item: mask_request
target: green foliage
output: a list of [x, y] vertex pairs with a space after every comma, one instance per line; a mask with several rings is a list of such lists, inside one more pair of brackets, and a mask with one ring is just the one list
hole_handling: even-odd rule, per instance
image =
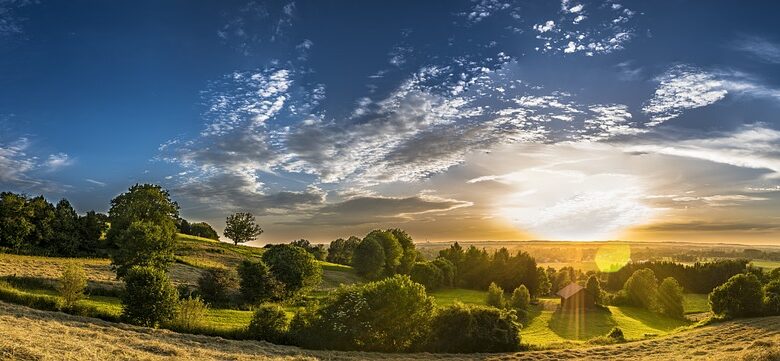
[[212, 226], [205, 222], [194, 223], [190, 224], [189, 229], [189, 233], [186, 234], [209, 239], [218, 240], [220, 239], [217, 233], [212, 227]]
[[452, 306], [441, 308], [431, 322], [431, 330], [425, 350], [435, 352], [460, 353], [491, 352], [512, 352], [520, 349], [520, 330], [521, 326], [518, 322], [514, 311], [507, 311], [489, 307], [469, 306], [458, 303]]
[[450, 261], [444, 258], [439, 257], [431, 262], [442, 272], [442, 286], [447, 287], [455, 287], [455, 282], [456, 274], [457, 270], [454, 264]]
[[97, 213], [94, 211], [89, 211], [83, 216], [79, 218], [80, 237], [81, 241], [80, 248], [83, 253], [93, 253], [99, 247], [100, 241], [104, 234], [108, 229], [108, 217], [104, 214]]
[[265, 262], [258, 260], [245, 260], [238, 266], [238, 273], [240, 277], [240, 291], [246, 303], [253, 304], [259, 304], [274, 298], [280, 297], [281, 286], [272, 274]]
[[59, 311], [61, 308], [61, 304], [56, 296], [33, 294], [22, 292], [18, 290], [8, 283], [4, 281], [0, 281], [0, 301], [23, 305], [29, 307], [42, 310], [51, 311]]
[[654, 310], [657, 306], [657, 281], [655, 275], [652, 270], [645, 268], [634, 272], [624, 285], [624, 290], [628, 300], [629, 304], [650, 310]]
[[543, 267], [537, 267], [537, 276], [538, 288], [536, 296], [542, 296], [549, 295], [551, 292], [552, 285], [549, 278], [548, 274]]
[[677, 318], [682, 318], [684, 314], [684, 301], [683, 290], [677, 281], [677, 280], [671, 277], [666, 277], [661, 283], [658, 288], [658, 304], [662, 313], [670, 317]]
[[385, 262], [385, 254], [381, 244], [376, 239], [370, 238], [364, 238], [358, 245], [355, 250], [352, 261], [352, 264], [358, 274], [368, 279], [374, 280], [380, 278], [383, 274]]
[[42, 196], [38, 196], [27, 200], [26, 206], [30, 215], [29, 220], [33, 228], [25, 241], [26, 246], [43, 250], [49, 248], [54, 236], [54, 231], [53, 226], [56, 218], [55, 207]]
[[311, 254], [317, 260], [324, 261], [326, 257], [327, 251], [324, 245], [320, 244], [311, 244], [308, 240], [304, 239], [294, 241], [289, 244], [295, 246], [302, 248]]
[[205, 321], [205, 317], [209, 307], [199, 297], [187, 297], [179, 301], [175, 315], [167, 326], [179, 331], [190, 332], [197, 330], [203, 327]]
[[428, 291], [439, 288], [443, 282], [443, 272], [433, 262], [416, 262], [410, 272], [410, 277], [413, 281], [421, 284], [425, 286]]
[[764, 300], [763, 298], [764, 308], [765, 312], [769, 315], [780, 315], [780, 280], [775, 279], [771, 281], [766, 285], [764, 287]]
[[316, 311], [299, 313], [291, 325], [291, 332], [301, 346], [313, 348], [394, 352], [409, 351], [416, 347], [427, 333], [427, 329], [434, 311], [434, 300], [427, 295], [423, 286], [414, 282], [407, 276], [398, 275], [380, 281], [354, 286], [343, 286], [328, 297]]
[[76, 254], [78, 250], [80, 239], [78, 219], [78, 215], [66, 199], [62, 199], [57, 204], [55, 208], [55, 218], [53, 224], [53, 240], [57, 254], [62, 255], [72, 256]]
[[63, 299], [65, 308], [72, 308], [76, 303], [78, 301], [84, 297], [84, 292], [87, 285], [87, 275], [83, 268], [75, 263], [69, 263], [64, 269], [59, 281], [58, 290]]
[[530, 303], [530, 294], [528, 290], [524, 285], [520, 285], [519, 287], [515, 288], [513, 292], [509, 301], [509, 308], [519, 311], [528, 311]]
[[[175, 228], [172, 222], [153, 223], [149, 221], [134, 221], [128, 225], [128, 228], [122, 231], [114, 231], [113, 242], [117, 245], [117, 249], [112, 253], [112, 265], [115, 269], [118, 277], [123, 277], [129, 269], [136, 265], [159, 268], [165, 270], [175, 260]], [[111, 231], [115, 230], [112, 225]]]
[[326, 260], [329, 262], [346, 265], [351, 265], [354, 252], [361, 240], [357, 237], [351, 235], [347, 240], [340, 238], [330, 243], [329, 247], [328, 247]]
[[263, 261], [268, 265], [270, 271], [276, 280], [280, 282], [283, 286], [282, 291], [285, 297], [293, 297], [298, 295], [303, 291], [310, 289], [318, 285], [322, 277], [322, 270], [318, 262], [312, 255], [304, 249], [296, 246], [283, 244], [284, 245], [275, 245], [267, 249], [262, 256]]
[[203, 273], [198, 280], [198, 288], [203, 300], [213, 305], [220, 305], [228, 303], [231, 299], [231, 295], [235, 294], [239, 287], [239, 281], [237, 272], [232, 269], [212, 268]]
[[114, 198], [111, 202], [112, 206], [108, 213], [111, 224], [107, 237], [110, 243], [116, 246], [116, 250], [112, 254], [112, 265], [115, 269], [118, 277], [123, 277], [130, 268], [137, 265], [154, 267], [165, 269], [174, 261], [176, 226], [175, 221], [178, 217], [178, 205], [171, 200], [167, 191], [156, 185], [146, 184], [142, 185], [136, 184], [126, 192]]
[[259, 306], [255, 311], [247, 329], [247, 336], [253, 339], [266, 341], [274, 343], [284, 343], [286, 340], [286, 336], [289, 326], [289, 321], [284, 311], [279, 305], [267, 304]]
[[599, 279], [595, 275], [591, 275], [588, 279], [586, 283], [586, 289], [589, 300], [592, 304], [590, 305], [600, 305], [602, 302], [602, 294], [601, 285]]
[[178, 295], [177, 291], [163, 270], [151, 267], [134, 266], [128, 270], [124, 277], [125, 283], [125, 291], [122, 296], [122, 317], [126, 322], [143, 326], [154, 327], [175, 317], [178, 301]]
[[395, 228], [386, 231], [390, 233], [397, 239], [402, 249], [402, 254], [396, 272], [403, 274], [409, 274], [414, 266], [418, 257], [418, 253], [415, 247], [413, 239], [403, 230]]
[[722, 285], [717, 287], [710, 293], [709, 298], [712, 311], [717, 315], [729, 317], [745, 317], [761, 315], [763, 296], [763, 291], [760, 283], [755, 275], [738, 274], [732, 277]]
[[507, 305], [504, 296], [504, 290], [499, 286], [493, 282], [488, 286], [488, 292], [486, 298], [486, 305], [498, 308], [503, 308]]
[[261, 227], [256, 224], [255, 217], [251, 213], [245, 212], [240, 212], [229, 215], [226, 220], [226, 227], [224, 231], [225, 236], [233, 240], [235, 245], [255, 240], [263, 231]]
[[384, 276], [391, 276], [396, 274], [398, 266], [399, 266], [403, 255], [403, 249], [400, 243], [393, 233], [389, 231], [373, 230], [365, 236], [363, 240], [375, 240], [382, 247], [384, 256], [383, 273]]
[[25, 197], [8, 192], [0, 193], [0, 246], [10, 247], [18, 249], [22, 247], [26, 238], [34, 231], [34, 226], [29, 220], [32, 215], [32, 211], [26, 207]]

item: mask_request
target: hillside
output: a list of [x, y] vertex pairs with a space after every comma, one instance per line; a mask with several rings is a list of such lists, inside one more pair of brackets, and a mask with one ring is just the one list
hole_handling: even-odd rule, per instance
[[254, 341], [235, 341], [203, 336], [180, 334], [164, 330], [157, 330], [38, 310], [0, 302], [0, 359], [27, 360], [65, 359], [82, 360], [155, 360], [171, 358], [215, 360], [219, 359], [246, 360], [252, 359], [273, 360], [320, 360], [357, 360], [370, 359], [401, 360], [405, 359], [424, 360], [434, 359], [445, 360], [563, 360], [574, 359], [597, 360], [611, 359], [618, 360], [638, 359], [649, 360], [776, 360], [780, 358], [780, 317], [755, 318], [718, 324], [655, 339], [618, 345], [559, 350], [537, 351], [508, 354], [451, 355], [413, 354], [384, 354], [349, 352], [312, 351]]

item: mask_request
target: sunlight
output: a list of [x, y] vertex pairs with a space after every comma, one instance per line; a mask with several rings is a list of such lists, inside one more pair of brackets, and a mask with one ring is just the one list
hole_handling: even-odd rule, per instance
[[625, 244], [617, 244], [604, 245], [598, 249], [594, 260], [599, 270], [603, 272], [615, 272], [619, 270], [631, 260], [631, 250], [629, 245]]

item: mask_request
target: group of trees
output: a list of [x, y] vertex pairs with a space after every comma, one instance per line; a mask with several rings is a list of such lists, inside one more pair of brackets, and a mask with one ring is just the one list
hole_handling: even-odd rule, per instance
[[55, 205], [51, 204], [42, 196], [32, 197], [3, 191], [0, 195], [0, 247], [5, 247], [17, 252], [64, 256], [91, 255], [99, 248], [100, 239], [108, 228], [106, 215], [90, 211], [80, 217], [66, 199], [62, 199]]
[[712, 310], [715, 314], [730, 318], [769, 315], [780, 315], [780, 269], [776, 269], [767, 274], [760, 270], [754, 270], [733, 276], [723, 284], [715, 288], [709, 295], [709, 300]]
[[716, 287], [722, 284], [735, 275], [744, 272], [749, 261], [741, 259], [724, 259], [711, 262], [688, 265], [672, 262], [646, 262], [630, 263], [616, 272], [610, 273], [607, 280], [606, 288], [613, 291], [621, 289], [627, 280], [635, 271], [645, 268], [650, 269], [660, 280], [672, 276], [687, 292], [696, 293], [709, 293]]
[[180, 217], [177, 221], [177, 228], [179, 233], [200, 237], [215, 240], [219, 240], [219, 236], [212, 226], [205, 222], [190, 223], [186, 220]]
[[405, 231], [398, 229], [389, 229], [387, 230], [375, 230], [368, 233], [354, 249], [351, 262], [357, 273], [366, 278], [373, 280], [392, 276], [396, 274], [409, 274], [418, 256], [412, 239]]
[[612, 304], [628, 304], [660, 313], [675, 318], [682, 318], [684, 314], [683, 299], [683, 288], [674, 277], [665, 277], [659, 285], [656, 275], [652, 269], [648, 268], [643, 268], [635, 271], [625, 282], [622, 289], [615, 294], [612, 300]]

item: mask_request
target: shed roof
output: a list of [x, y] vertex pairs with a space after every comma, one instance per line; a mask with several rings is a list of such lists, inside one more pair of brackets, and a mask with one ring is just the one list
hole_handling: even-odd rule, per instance
[[576, 283], [572, 283], [558, 291], [557, 295], [565, 299], [567, 299], [572, 296], [584, 289], [585, 288]]

